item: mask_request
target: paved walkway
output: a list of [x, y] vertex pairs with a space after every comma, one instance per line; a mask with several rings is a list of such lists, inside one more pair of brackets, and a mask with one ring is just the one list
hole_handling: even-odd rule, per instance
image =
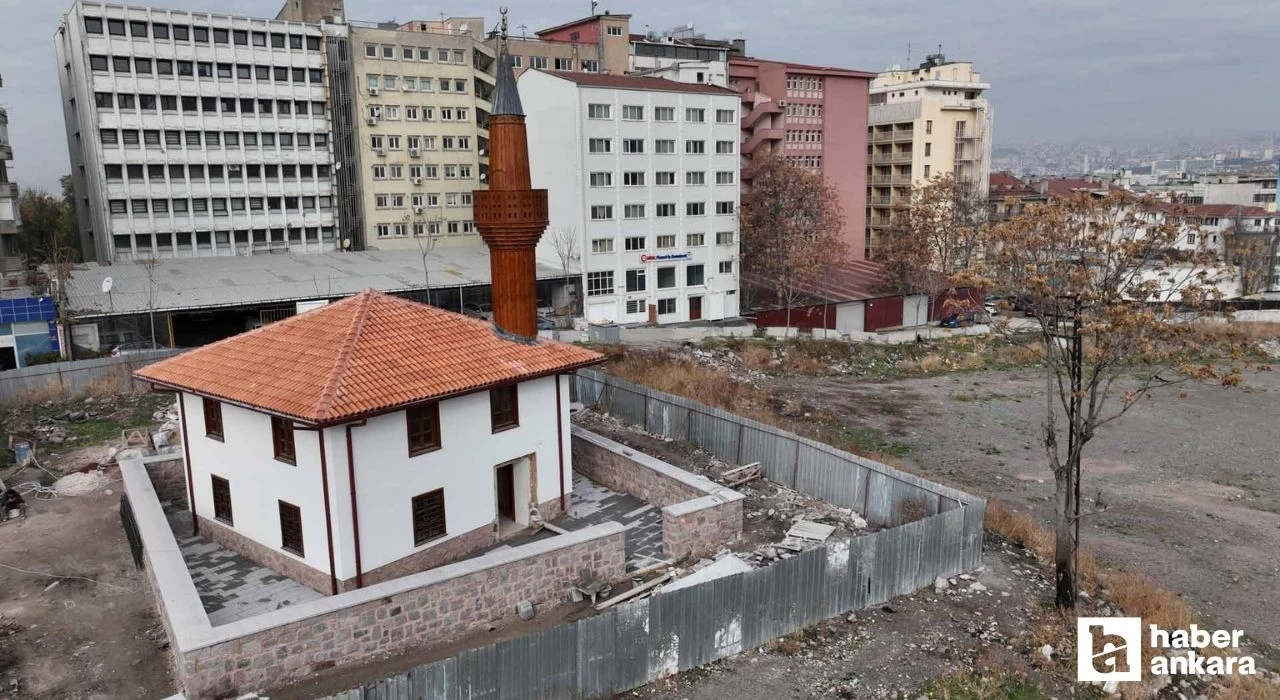
[[169, 520], [193, 581], [212, 625], [218, 626], [276, 610], [289, 605], [322, 598], [322, 594], [274, 572], [201, 536], [192, 535], [189, 512], [164, 504]]
[[619, 522], [627, 528], [626, 550], [628, 561], [642, 567], [653, 563], [650, 559], [661, 559], [663, 554], [661, 510], [632, 495], [619, 493], [601, 486], [579, 474], [574, 473], [570, 512], [552, 523], [567, 530], [575, 530], [605, 522]]

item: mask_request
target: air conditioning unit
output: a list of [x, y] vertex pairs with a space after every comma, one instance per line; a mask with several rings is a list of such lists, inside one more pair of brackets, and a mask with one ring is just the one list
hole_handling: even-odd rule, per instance
[[415, 214], [421, 214], [422, 212], [423, 207], [420, 205], [414, 205], [413, 204], [412, 209]]
[[377, 117], [372, 116], [368, 116], [366, 119], [366, 123], [370, 126], [377, 125], [378, 121]]
[[414, 176], [410, 178], [413, 185], [420, 185], [422, 181], [422, 177]]
[[380, 91], [378, 87], [368, 87], [368, 95], [373, 96], [378, 96]]
[[478, 151], [479, 156], [483, 157], [487, 156], [487, 149], [481, 147]]
[[409, 148], [409, 155], [412, 157], [420, 157], [420, 148]]
[[376, 148], [374, 153], [378, 156], [386, 156], [386, 150], [383, 148]]

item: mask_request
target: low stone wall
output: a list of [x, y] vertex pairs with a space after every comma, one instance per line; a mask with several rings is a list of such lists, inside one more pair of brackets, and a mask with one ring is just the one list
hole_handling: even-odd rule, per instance
[[605, 487], [633, 495], [662, 509], [664, 551], [670, 558], [699, 557], [714, 553], [723, 545], [740, 537], [742, 533], [742, 495], [707, 478], [684, 470], [575, 425], [572, 429], [573, 469]]
[[[174, 652], [178, 679], [190, 700], [231, 696], [247, 691], [287, 683], [341, 664], [360, 663], [421, 647], [440, 645], [515, 614], [515, 605], [523, 600], [552, 607], [566, 600], [569, 588], [584, 576], [613, 581], [625, 576], [625, 527], [616, 523], [607, 523], [517, 547], [495, 551], [478, 557], [216, 627], [210, 624], [144, 465], [137, 459], [121, 463], [125, 489], [136, 518], [159, 613]], [[224, 526], [202, 521], [202, 533], [232, 532]]]
[[142, 458], [142, 462], [145, 468], [157, 495], [161, 501], [170, 501], [182, 504], [189, 511], [187, 478], [185, 471], [185, 463], [180, 455], [158, 455]]

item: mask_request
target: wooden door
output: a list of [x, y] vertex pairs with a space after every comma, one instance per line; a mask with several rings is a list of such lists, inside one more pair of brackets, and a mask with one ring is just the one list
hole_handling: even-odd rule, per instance
[[689, 320], [700, 320], [702, 317], [702, 301], [703, 297], [699, 296], [694, 296], [688, 298], [689, 304]]
[[506, 464], [497, 468], [497, 487], [498, 515], [515, 521], [516, 516], [515, 503], [514, 464]]

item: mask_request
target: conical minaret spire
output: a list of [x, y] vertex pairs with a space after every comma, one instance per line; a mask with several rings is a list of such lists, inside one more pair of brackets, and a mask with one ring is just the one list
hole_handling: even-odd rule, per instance
[[489, 189], [474, 191], [474, 219], [481, 236], [490, 250], [494, 322], [501, 331], [517, 336], [531, 338], [537, 335], [536, 268], [534, 250], [548, 223], [547, 191], [531, 189], [526, 126], [507, 43], [507, 10], [502, 8], [500, 51], [496, 71], [496, 87], [489, 123]]

